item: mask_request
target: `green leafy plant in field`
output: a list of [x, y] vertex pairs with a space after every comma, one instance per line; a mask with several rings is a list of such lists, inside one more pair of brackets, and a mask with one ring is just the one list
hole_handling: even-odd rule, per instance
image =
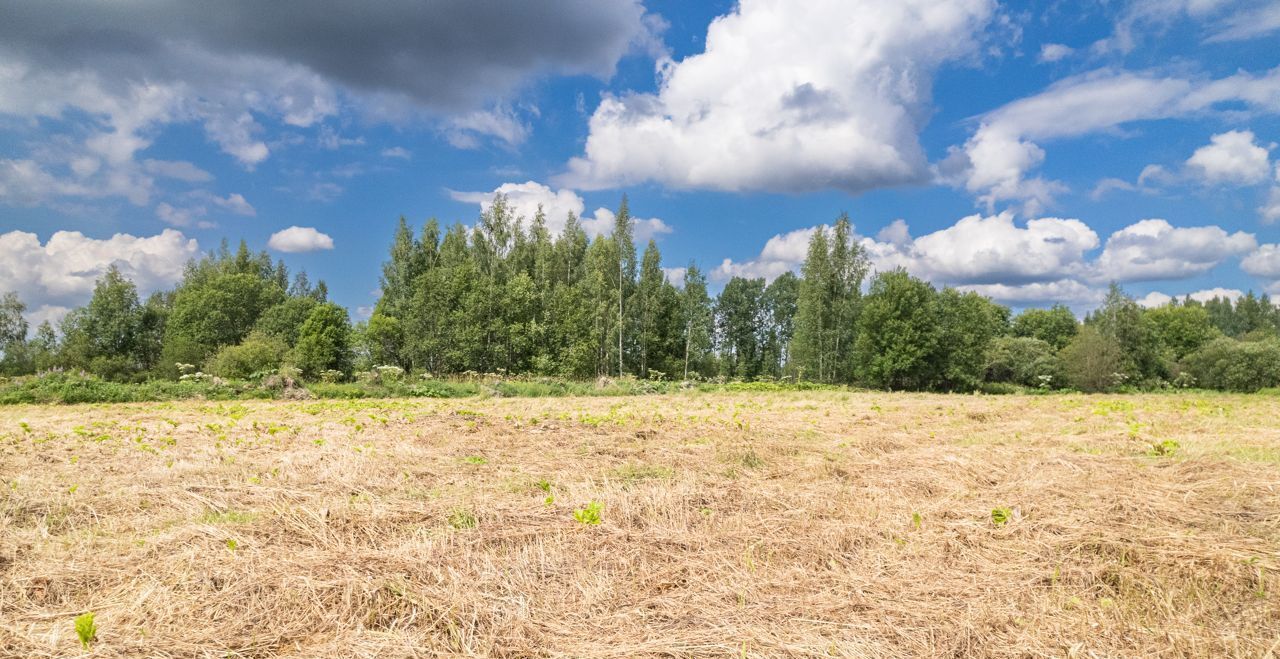
[[578, 522], [587, 525], [599, 525], [601, 522], [601, 512], [603, 508], [602, 504], [596, 501], [591, 501], [583, 508], [574, 510], [573, 515]]
[[913, 528], [919, 530], [922, 526], [922, 516], [919, 512], [913, 511], [912, 514], [912, 524]]
[[1150, 453], [1155, 456], [1166, 457], [1174, 455], [1180, 448], [1180, 443], [1175, 440], [1167, 439], [1153, 444]]
[[742, 465], [750, 469], [757, 469], [764, 466], [766, 462], [752, 449], [750, 449], [741, 456], [740, 461]]
[[551, 482], [544, 478], [539, 480], [535, 484], [536, 487], [547, 495], [544, 500], [544, 505], [549, 507], [553, 505], [555, 501], [555, 497], [552, 493], [552, 486]]
[[230, 552], [235, 552], [239, 548], [238, 541], [233, 538], [228, 538], [225, 542], [226, 546]]
[[96, 642], [98, 628], [95, 621], [95, 614], [92, 612], [87, 612], [74, 618], [74, 629], [84, 649], [88, 649], [91, 643]]
[[477, 518], [471, 511], [464, 509], [454, 509], [449, 515], [447, 520], [450, 526], [458, 530], [463, 530], [475, 528], [478, 524]]
[[468, 464], [475, 465], [482, 465], [487, 464], [488, 460], [482, 456], [467, 456], [463, 458], [462, 457], [462, 461]]
[[996, 508], [991, 511], [991, 519], [994, 524], [998, 526], [1001, 526], [1006, 524], [1013, 519], [1014, 513], [1011, 508], [1003, 507]]

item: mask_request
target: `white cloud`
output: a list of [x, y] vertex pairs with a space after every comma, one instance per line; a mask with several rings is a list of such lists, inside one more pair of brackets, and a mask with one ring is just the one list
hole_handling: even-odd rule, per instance
[[1254, 251], [1242, 259], [1240, 266], [1244, 272], [1265, 279], [1280, 280], [1280, 245], [1274, 244], [1262, 244]]
[[687, 272], [687, 268], [683, 267], [672, 267], [674, 268], [663, 267], [662, 269], [666, 280], [674, 286], [683, 288], [685, 276]]
[[764, 278], [769, 281], [786, 272], [797, 270], [806, 258], [807, 254], [808, 244], [818, 227], [808, 227], [773, 236], [766, 243], [758, 257], [744, 262], [735, 262], [727, 257], [710, 274], [710, 278], [716, 281], [728, 281], [734, 277], [755, 278]]
[[307, 199], [321, 203], [329, 203], [335, 201], [344, 193], [345, 189], [340, 185], [330, 182], [321, 182], [313, 185], [308, 189], [305, 195]]
[[584, 154], [570, 161], [567, 172], [557, 179], [570, 187], [592, 189], [616, 187], [651, 180], [678, 188], [798, 191], [835, 188], [854, 192], [926, 179], [927, 163], [917, 135], [929, 112], [932, 72], [943, 63], [976, 54], [980, 29], [992, 18], [995, 2], [984, 0], [814, 0], [800, 10], [786, 0], [742, 0], [731, 13], [716, 19], [707, 30], [705, 51], [676, 62], [660, 61], [658, 93], [605, 96], [591, 117]]
[[334, 243], [331, 237], [311, 227], [292, 226], [271, 235], [268, 241], [268, 247], [281, 252], [292, 253], [307, 252], [321, 250], [330, 250], [334, 248]]
[[[1099, 201], [1112, 191], [1120, 190], [1123, 191], [1135, 191], [1139, 187], [1124, 180], [1116, 178], [1109, 177], [1101, 179], [1090, 193], [1090, 198], [1095, 201]], [[1142, 177], [1138, 178], [1141, 182]], [[1144, 168], [1144, 175], [1146, 171]]]
[[509, 146], [516, 146], [524, 142], [530, 131], [528, 124], [518, 116], [512, 108], [500, 106], [493, 109], [476, 111], [452, 118], [446, 124], [443, 131], [445, 139], [453, 146], [460, 149], [473, 149], [480, 146], [479, 138], [485, 136], [494, 138]]
[[[1105, 285], [1111, 281], [1127, 282], [1181, 279], [1205, 273], [1225, 261], [1255, 249], [1255, 237], [1245, 232], [1229, 233], [1216, 226], [1177, 228], [1160, 219], [1142, 220], [1111, 234], [1103, 246], [1096, 232], [1078, 219], [1038, 218], [1019, 224], [1010, 211], [992, 216], [971, 215], [950, 226], [913, 239], [904, 220], [896, 220], [879, 231], [875, 239], [855, 235], [854, 239], [865, 250], [874, 272], [900, 268], [934, 283], [975, 291], [1002, 302], [1018, 305], [1060, 301], [1080, 309], [1105, 297]], [[786, 271], [798, 271], [807, 255], [807, 248], [816, 226], [773, 236], [755, 259], [739, 262], [726, 258], [710, 275], [721, 282], [735, 276], [773, 278]], [[1280, 278], [1280, 254], [1274, 262]]]
[[1057, 62], [1071, 55], [1075, 50], [1071, 47], [1063, 44], [1055, 43], [1047, 43], [1042, 44], [1039, 56], [1039, 61], [1044, 62]]
[[1268, 223], [1273, 223], [1280, 219], [1280, 186], [1276, 186], [1271, 188], [1266, 199], [1263, 204], [1258, 210], [1263, 222]]
[[176, 206], [164, 201], [156, 205], [156, 216], [166, 223], [178, 227], [212, 228], [217, 224], [203, 219], [210, 213], [207, 205], [211, 204], [219, 209], [241, 216], [256, 216], [256, 211], [240, 193], [232, 193], [223, 198], [205, 190], [197, 190], [189, 193], [184, 197], [201, 203], [189, 206]]
[[412, 153], [407, 149], [399, 146], [382, 149], [381, 154], [384, 158], [392, 158], [408, 160], [412, 158]]
[[[641, 218], [632, 216], [633, 236], [635, 244], [640, 247], [662, 234], [672, 233], [674, 229], [659, 218]], [[593, 216], [580, 218], [580, 225], [587, 235], [592, 237], [611, 234], [616, 220], [616, 212], [603, 207], [595, 209]]]
[[989, 209], [1004, 201], [1021, 202], [1029, 215], [1051, 204], [1055, 196], [1067, 189], [1061, 183], [1030, 174], [1044, 161], [1045, 153], [1039, 142], [1110, 131], [1132, 122], [1182, 117], [1214, 111], [1216, 105], [1233, 102], [1256, 112], [1280, 112], [1280, 67], [1258, 77], [1244, 72], [1214, 80], [1168, 77], [1104, 69], [1064, 79], [1038, 94], [1014, 101], [983, 115], [973, 135], [961, 148], [954, 147], [937, 169], [938, 179], [973, 192]]
[[317, 139], [318, 144], [322, 149], [331, 151], [340, 149], [349, 146], [357, 146], [364, 145], [365, 141], [363, 137], [348, 138], [343, 136], [331, 126], [327, 125], [323, 125], [320, 129]]
[[1267, 149], [1254, 143], [1255, 135], [1250, 131], [1231, 131], [1211, 136], [1210, 144], [1197, 149], [1186, 163], [1189, 170], [1207, 184], [1253, 185], [1265, 181], [1270, 173], [1269, 154]]
[[1248, 40], [1267, 35], [1280, 29], [1280, 4], [1266, 2], [1251, 11], [1236, 12], [1222, 24], [1216, 32], [1206, 39], [1206, 43], [1211, 43]]
[[932, 281], [959, 284], [1015, 284], [1050, 281], [1078, 273], [1085, 253], [1099, 245], [1098, 235], [1079, 219], [1043, 218], [1027, 221], [1025, 228], [1016, 224], [1012, 213], [1005, 212], [992, 216], [973, 215], [963, 218], [950, 227], [916, 238], [911, 243], [889, 246], [878, 244], [871, 250], [880, 268], [902, 266]]
[[1136, 299], [1137, 304], [1145, 308], [1155, 308], [1164, 306], [1174, 299], [1169, 295], [1158, 291], [1153, 291], [1148, 293], [1144, 296]]
[[1093, 265], [1093, 280], [1098, 281], [1146, 281], [1188, 278], [1205, 273], [1228, 258], [1249, 253], [1257, 246], [1253, 235], [1243, 232], [1229, 233], [1218, 226], [1175, 228], [1163, 219], [1145, 219], [1112, 234], [1108, 239], [1102, 253]]
[[1192, 299], [1203, 303], [1215, 298], [1223, 298], [1232, 300], [1236, 300], [1244, 296], [1244, 292], [1237, 289], [1228, 289], [1221, 287], [1216, 287], [1209, 289], [1205, 289], [1194, 292], [1189, 295]]
[[1093, 44], [1091, 49], [1095, 55], [1126, 54], [1137, 48], [1143, 37], [1157, 37], [1163, 34], [1175, 21], [1185, 16], [1198, 21], [1203, 21], [1225, 6], [1231, 4], [1234, 0], [1129, 0], [1118, 4], [1120, 9], [1112, 35]]
[[251, 217], [256, 216], [256, 210], [240, 193], [232, 193], [224, 198], [209, 194], [205, 197], [213, 204], [223, 209], [238, 215], [247, 216]]
[[[212, 181], [213, 176], [208, 172], [187, 161], [172, 161], [149, 159], [142, 162], [143, 169], [152, 175], [176, 179], [191, 183]], [[95, 162], [93, 172], [97, 169]]]
[[214, 225], [203, 220], [207, 213], [207, 209], [201, 206], [189, 207], [176, 207], [166, 202], [162, 202], [157, 205], [156, 210], [157, 217], [167, 224], [177, 227], [185, 227], [196, 226], [200, 228], [209, 228]]
[[1153, 291], [1136, 300], [1142, 307], [1153, 308], [1163, 306], [1176, 299], [1181, 300], [1187, 296], [1193, 300], [1203, 303], [1216, 298], [1235, 300], [1243, 296], [1244, 292], [1237, 289], [1229, 289], [1218, 287], [1209, 289], [1203, 289], [1187, 294], [1173, 296], [1159, 291]]
[[[533, 181], [521, 183], [504, 183], [491, 192], [476, 192], [447, 190], [453, 200], [479, 205], [482, 212], [487, 211], [496, 195], [502, 194], [526, 228], [530, 227], [540, 205], [543, 211], [549, 232], [556, 236], [564, 230], [569, 212], [579, 218], [579, 225], [591, 237], [611, 233], [616, 217], [614, 212], [605, 208], [597, 208], [592, 216], [585, 216], [585, 203], [582, 197], [568, 189], [552, 190], [549, 186]], [[660, 234], [672, 233], [673, 229], [659, 218], [638, 218], [633, 216], [634, 236], [637, 244], [641, 245]]]
[[91, 239], [78, 232], [57, 231], [43, 245], [35, 234], [17, 231], [0, 234], [0, 291], [15, 291], [32, 311], [31, 318], [37, 322], [46, 319], [56, 320], [70, 308], [85, 304], [91, 295], [95, 281], [113, 264], [139, 287], [140, 296], [171, 285], [181, 278], [187, 261], [199, 255], [198, 243], [175, 230], [167, 229], [155, 236], [139, 237], [127, 234], [117, 234], [107, 239]]
[[958, 285], [958, 289], [975, 292], [1011, 306], [1032, 306], [1050, 303], [1063, 303], [1077, 310], [1099, 304], [1105, 297], [1105, 291], [1073, 279], [1064, 279], [1050, 282], [1037, 282], [1018, 285], [998, 284]]

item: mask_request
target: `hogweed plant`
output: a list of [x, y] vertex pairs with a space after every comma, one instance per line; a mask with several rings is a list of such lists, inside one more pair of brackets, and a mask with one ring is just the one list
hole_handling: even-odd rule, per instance
[[583, 508], [573, 510], [573, 516], [578, 522], [585, 525], [599, 525], [601, 522], [601, 512], [603, 508], [602, 504], [596, 501], [591, 501]]

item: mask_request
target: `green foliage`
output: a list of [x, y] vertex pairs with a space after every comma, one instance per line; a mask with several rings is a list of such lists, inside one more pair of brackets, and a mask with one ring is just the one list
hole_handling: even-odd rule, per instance
[[1013, 510], [1007, 507], [1000, 507], [992, 510], [990, 515], [992, 521], [996, 526], [1000, 526], [1004, 525], [1013, 519], [1014, 515]]
[[0, 374], [17, 375], [30, 368], [26, 340], [29, 327], [25, 318], [26, 306], [15, 293], [6, 293], [0, 300], [0, 352], [3, 356], [0, 360]]
[[1116, 370], [1122, 383], [1137, 384], [1167, 375], [1166, 365], [1160, 357], [1158, 344], [1149, 319], [1135, 301], [1124, 293], [1117, 284], [1112, 284], [1104, 304], [1086, 318], [1085, 324], [1096, 328], [1100, 335], [1114, 344], [1118, 350]]
[[283, 301], [286, 293], [274, 282], [248, 273], [218, 274], [201, 285], [180, 287], [175, 294], [166, 330], [166, 362], [202, 363], [221, 347], [236, 344], [245, 338], [265, 311]]
[[95, 621], [95, 614], [92, 612], [87, 612], [75, 618], [73, 622], [75, 632], [83, 648], [87, 650], [97, 639], [98, 628]]
[[930, 387], [938, 375], [934, 369], [934, 356], [938, 346], [940, 331], [937, 321], [937, 293], [931, 285], [900, 270], [878, 274], [872, 281], [868, 294], [863, 300], [857, 327], [857, 337], [854, 347], [854, 360], [861, 380], [875, 388], [920, 390]]
[[1011, 333], [1017, 337], [1040, 339], [1058, 351], [1066, 346], [1078, 332], [1079, 324], [1071, 310], [1058, 303], [1048, 309], [1027, 309], [1012, 320]]
[[1151, 450], [1151, 454], [1155, 456], [1166, 457], [1174, 455], [1181, 448], [1180, 443], [1175, 440], [1168, 439], [1152, 444]]
[[760, 376], [764, 368], [764, 359], [759, 333], [765, 322], [765, 312], [763, 308], [764, 279], [749, 279], [734, 277], [725, 286], [716, 303], [715, 313], [724, 373], [731, 377], [750, 379]]
[[829, 234], [825, 227], [818, 227], [811, 238], [796, 295], [793, 344], [788, 352], [795, 369], [801, 376], [821, 382], [851, 382], [855, 374], [855, 331], [859, 322], [861, 285], [869, 267], [869, 261], [863, 248], [853, 240], [852, 227], [847, 215], [842, 214]]
[[292, 360], [303, 372], [304, 376], [314, 377], [323, 371], [332, 369], [346, 372], [349, 368], [350, 326], [346, 309], [330, 302], [315, 307], [299, 330], [298, 340], [292, 354]]
[[574, 519], [580, 523], [586, 525], [598, 525], [602, 522], [601, 515], [603, 508], [602, 504], [596, 501], [591, 501], [583, 508], [573, 510]]
[[[1115, 286], [1083, 327], [1065, 306], [1027, 310], [1010, 321], [1008, 310], [979, 295], [934, 287], [901, 271], [879, 274], [865, 297], [860, 292], [870, 264], [846, 216], [812, 233], [801, 277], [786, 271], [772, 280], [733, 278], [713, 300], [702, 272], [691, 262], [679, 287], [671, 283], [656, 243], [650, 240], [637, 260], [633, 221], [625, 196], [615, 216], [612, 234], [590, 238], [572, 213], [556, 235], [543, 212], [526, 219], [500, 194], [471, 227], [427, 222], [418, 235], [401, 219], [382, 270], [380, 298], [370, 319], [352, 330], [345, 310], [326, 301], [328, 287], [298, 272], [291, 286], [286, 266], [241, 244], [234, 252], [226, 246], [189, 264], [179, 285], [140, 302], [135, 286], [113, 267], [97, 282], [91, 302], [65, 316], [62, 338], [46, 323], [28, 340], [22, 302], [11, 294], [0, 298], [0, 374], [20, 377], [0, 385], [0, 400], [78, 401], [295, 395], [299, 388], [275, 376], [261, 387], [238, 381], [296, 363], [312, 394], [323, 397], [633, 395], [686, 389], [727, 390], [750, 386], [790, 389], [812, 383], [864, 385], [892, 389], [999, 392], [1070, 385], [1086, 391], [1197, 385], [1250, 392], [1277, 383], [1273, 354], [1280, 314], [1266, 295], [1198, 302], [1190, 299], [1145, 311]], [[26, 374], [56, 368], [86, 369], [98, 378], [24, 379]], [[207, 374], [161, 385], [157, 377], [178, 377], [174, 363], [201, 365]], [[383, 378], [379, 368], [395, 368], [402, 378]], [[1250, 346], [1219, 342], [1222, 336], [1241, 338]], [[136, 388], [113, 387], [102, 381], [138, 383]]]
[[1118, 340], [1105, 335], [1093, 326], [1084, 326], [1065, 348], [1060, 353], [1061, 361], [1068, 383], [1074, 388], [1087, 392], [1096, 392], [1109, 391], [1122, 383], [1124, 375], [1121, 371], [1124, 365], [1122, 350]]
[[937, 295], [937, 312], [938, 339], [932, 359], [933, 381], [931, 388], [952, 391], [972, 391], [982, 383], [985, 373], [988, 349], [994, 337], [1004, 332], [1008, 323], [1008, 310], [975, 293], [963, 293], [947, 287]]
[[94, 293], [87, 305], [68, 314], [62, 322], [63, 343], [62, 348], [62, 361], [69, 366], [89, 369], [102, 376], [114, 380], [126, 380], [153, 360], [151, 355], [144, 353], [141, 332], [143, 311], [134, 285], [113, 265], [95, 284]]
[[1172, 304], [1152, 309], [1147, 309], [1144, 313], [1154, 341], [1167, 359], [1177, 361], [1198, 350], [1208, 342], [1221, 335], [1220, 331], [1213, 326], [1209, 314], [1202, 306], [1176, 306]]
[[1243, 341], [1222, 337], [1209, 342], [1199, 350], [1187, 356], [1184, 363], [1198, 385], [1202, 387], [1242, 392], [1254, 392], [1261, 389], [1280, 385], [1280, 340], [1270, 339], [1259, 341]]
[[224, 378], [239, 379], [247, 379], [252, 375], [276, 370], [281, 364], [288, 349], [282, 340], [274, 336], [259, 333], [254, 331], [239, 345], [224, 347], [205, 364], [204, 371]]
[[37, 376], [25, 376], [0, 382], [0, 405], [13, 404], [61, 404], [160, 401], [199, 398], [222, 400], [237, 398], [271, 398], [272, 394], [253, 385], [224, 383], [209, 381], [187, 381], [155, 380], [134, 384], [108, 381], [90, 374], [79, 372], [54, 371]]
[[300, 328], [320, 302], [309, 296], [291, 296], [280, 303], [266, 309], [254, 325], [254, 332], [278, 339], [287, 347], [293, 347], [297, 342]]
[[357, 342], [370, 365], [396, 365], [403, 369], [410, 367], [410, 363], [405, 352], [404, 326], [398, 318], [375, 312], [358, 332]]
[[1062, 367], [1055, 349], [1047, 342], [1038, 338], [1005, 336], [993, 339], [986, 352], [985, 376], [988, 381], [1017, 384], [1024, 387], [1041, 388], [1059, 387], [1065, 384]]

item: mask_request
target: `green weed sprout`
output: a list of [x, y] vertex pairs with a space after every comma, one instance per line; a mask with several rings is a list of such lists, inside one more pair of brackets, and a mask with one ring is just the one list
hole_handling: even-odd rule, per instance
[[596, 501], [591, 501], [583, 509], [575, 509], [573, 513], [574, 519], [585, 525], [598, 525], [602, 522], [600, 514], [603, 508], [602, 504]]
[[95, 622], [95, 614], [92, 612], [87, 612], [74, 618], [74, 629], [84, 649], [88, 649], [91, 643], [96, 642], [98, 628]]

